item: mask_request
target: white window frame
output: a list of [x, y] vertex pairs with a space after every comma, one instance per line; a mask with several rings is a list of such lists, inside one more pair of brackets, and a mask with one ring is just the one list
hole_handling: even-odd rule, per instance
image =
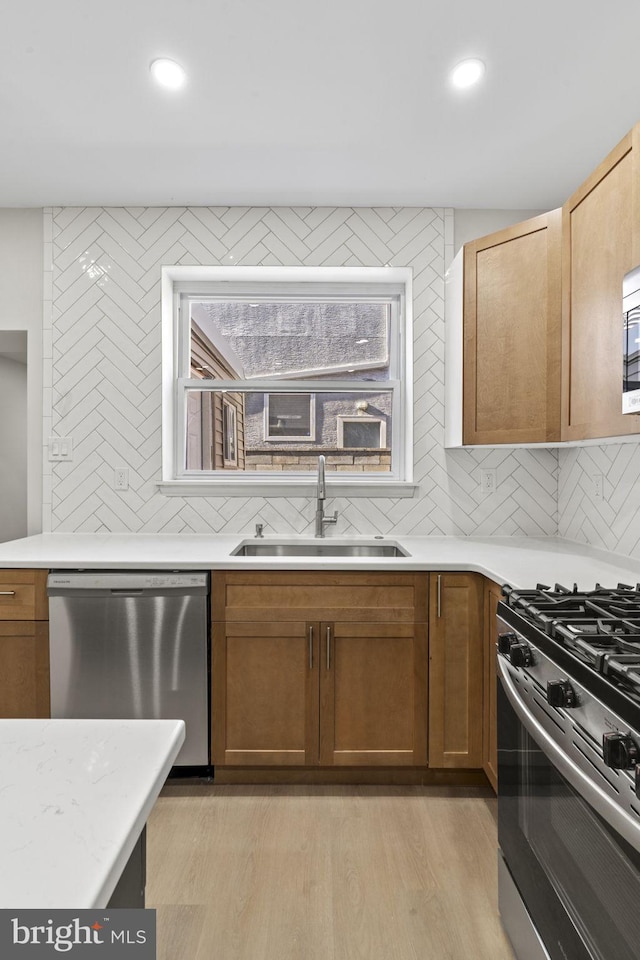
[[[238, 442], [237, 415], [236, 405], [223, 398], [222, 404], [223, 422], [223, 462], [226, 467], [238, 467], [238, 453], [237, 446]], [[226, 454], [231, 444], [233, 447], [234, 457], [227, 457]]]
[[309, 435], [300, 435], [296, 436], [290, 435], [271, 435], [269, 431], [270, 399], [270, 395], [279, 395], [282, 391], [276, 390], [272, 390], [264, 394], [264, 412], [263, 437], [266, 442], [288, 442], [292, 441], [315, 442], [316, 436], [316, 399], [315, 394], [305, 390], [299, 390], [297, 394], [292, 394], [300, 396], [309, 395], [309, 418], [310, 430]]
[[[279, 474], [236, 471], [231, 475], [213, 471], [203, 476], [201, 471], [187, 471], [182, 467], [185, 436], [185, 396], [189, 388], [214, 391], [275, 393], [280, 392], [312, 393], [391, 392], [394, 424], [392, 458], [395, 473], [327, 476], [328, 489], [333, 496], [413, 497], [415, 490], [413, 479], [413, 371], [412, 269], [407, 267], [218, 267], [177, 265], [162, 267], [162, 479], [157, 485], [164, 494], [179, 496], [312, 496], [317, 482], [313, 474]], [[273, 378], [247, 381], [193, 380], [181, 375], [183, 359], [188, 353], [190, 332], [187, 323], [181, 323], [179, 312], [180, 296], [186, 292], [196, 297], [211, 293], [211, 283], [220, 285], [220, 295], [257, 297], [259, 288], [264, 287], [263, 295], [273, 299], [285, 290], [290, 296], [298, 287], [300, 297], [308, 298], [311, 284], [318, 284], [317, 297], [327, 300], [327, 286], [338, 299], [357, 294], [359, 299], [366, 299], [366, 289], [372, 296], [394, 294], [398, 312], [393, 323], [394, 335], [391, 340], [390, 379], [372, 382], [337, 380], [304, 380], [304, 390], [300, 380], [278, 380], [276, 390]]]
[[[353, 416], [348, 416], [338, 415], [337, 420], [337, 446], [339, 449], [358, 450], [364, 450], [381, 449], [386, 448], [386, 423], [384, 419], [367, 415]], [[379, 424], [380, 428], [380, 440], [379, 447], [375, 448], [367, 447], [345, 447], [344, 440], [344, 423], [361, 423], [363, 422], [374, 422]]]

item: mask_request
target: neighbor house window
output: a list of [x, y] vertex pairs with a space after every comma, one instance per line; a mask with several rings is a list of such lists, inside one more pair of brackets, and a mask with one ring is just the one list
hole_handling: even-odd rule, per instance
[[222, 403], [223, 419], [223, 456], [225, 467], [236, 467], [238, 462], [237, 457], [237, 426], [236, 407], [224, 399]]
[[[165, 321], [163, 355], [164, 394], [164, 479], [169, 481], [214, 480], [233, 467], [234, 482], [264, 479], [265, 483], [316, 472], [319, 454], [326, 454], [327, 470], [361, 482], [369, 472], [375, 481], [411, 479], [411, 358], [407, 303], [408, 271], [391, 268], [174, 268], [165, 268], [173, 278], [163, 301], [163, 316], [173, 303], [171, 338]], [[171, 426], [171, 449], [166, 446]]]
[[264, 440], [315, 440], [315, 396], [309, 393], [297, 394], [277, 394], [265, 394]]
[[368, 417], [339, 417], [337, 432], [339, 448], [367, 450], [365, 449], [378, 449], [386, 446], [386, 426], [384, 420]]

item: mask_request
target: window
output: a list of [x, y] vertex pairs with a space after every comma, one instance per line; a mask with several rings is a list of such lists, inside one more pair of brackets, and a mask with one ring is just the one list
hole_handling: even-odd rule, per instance
[[[237, 486], [260, 481], [277, 486], [289, 481], [306, 489], [317, 469], [319, 453], [327, 455], [327, 471], [340, 474], [341, 484], [361, 488], [364, 481], [401, 484], [411, 480], [411, 383], [410, 270], [394, 268], [163, 268], [163, 486], [179, 485], [188, 493], [217, 487], [233, 468], [234, 490], [224, 488], [224, 495], [243, 491]], [[394, 489], [393, 496], [411, 494]]]
[[228, 401], [223, 400], [223, 458], [225, 467], [237, 467], [238, 463], [237, 456], [237, 428], [236, 407]]
[[386, 442], [386, 425], [384, 421], [376, 418], [360, 416], [351, 418], [338, 417], [338, 447], [350, 449], [378, 449], [384, 447]]
[[264, 440], [277, 440], [285, 438], [289, 440], [315, 440], [315, 395], [308, 394], [265, 394]]

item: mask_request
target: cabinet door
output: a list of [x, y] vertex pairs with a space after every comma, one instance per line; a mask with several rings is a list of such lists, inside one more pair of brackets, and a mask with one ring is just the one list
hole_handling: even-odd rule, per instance
[[13, 718], [43, 718], [50, 717], [48, 625], [46, 621], [0, 621], [0, 717], [4, 719]]
[[437, 768], [459, 767], [464, 768], [478, 768], [482, 767], [483, 616], [483, 578], [476, 574], [441, 573], [430, 575], [429, 632], [429, 766]]
[[334, 621], [320, 623], [320, 765], [361, 766], [426, 766], [427, 720], [427, 660], [426, 623]]
[[487, 581], [485, 596], [485, 619], [483, 681], [483, 769], [495, 791], [497, 792], [497, 671], [496, 655], [497, 633], [496, 611], [498, 602], [502, 599], [501, 589], [497, 584]]
[[640, 161], [637, 150], [633, 150], [634, 136], [630, 132], [563, 207], [563, 393], [562, 397], [563, 439], [574, 440], [621, 435], [640, 432], [640, 416], [622, 414], [622, 276], [635, 265], [633, 245], [640, 233], [640, 223], [634, 221], [633, 203], [637, 198]]
[[492, 443], [540, 442], [558, 440], [560, 435], [561, 257], [561, 210], [556, 210], [464, 245], [463, 444]]
[[267, 765], [285, 766], [318, 764], [318, 623], [291, 620], [283, 622], [233, 622], [213, 624], [212, 666], [212, 763], [224, 765], [262, 766]]

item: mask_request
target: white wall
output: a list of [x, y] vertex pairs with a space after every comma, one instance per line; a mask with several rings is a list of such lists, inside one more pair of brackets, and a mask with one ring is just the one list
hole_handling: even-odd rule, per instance
[[[557, 454], [548, 450], [444, 450], [444, 269], [453, 252], [453, 211], [440, 208], [319, 208], [173, 207], [165, 208], [55, 208], [45, 211], [45, 231], [51, 223], [53, 242], [52, 272], [45, 272], [53, 293], [50, 317], [54, 356], [45, 368], [52, 384], [51, 431], [74, 439], [74, 462], [45, 464], [50, 500], [44, 495], [45, 531], [250, 533], [256, 521], [264, 522], [268, 533], [311, 533], [315, 506], [310, 498], [244, 497], [166, 497], [156, 487], [161, 477], [161, 366], [160, 272], [163, 264], [382, 266], [412, 267], [414, 297], [414, 478], [419, 488], [414, 499], [334, 498], [327, 509], [341, 512], [336, 534], [363, 533], [495, 535], [555, 534], [557, 529]], [[480, 492], [480, 468], [495, 468], [499, 487], [489, 498]], [[129, 468], [129, 490], [114, 490], [114, 467]]]
[[[27, 330], [28, 365], [27, 370], [27, 502], [28, 531], [31, 535], [42, 530], [42, 454], [43, 392], [42, 365], [43, 345], [42, 328], [43, 306], [43, 218], [41, 209], [0, 209], [0, 330]], [[44, 247], [46, 255], [51, 256], [51, 243]]]
[[[586, 446], [561, 450], [559, 456], [559, 534], [564, 537], [635, 558], [640, 558], [640, 441], [635, 438], [628, 442]], [[602, 499], [596, 499], [594, 477], [602, 477]]]
[[[27, 418], [27, 365], [0, 355], [0, 542], [27, 536], [27, 453], [26, 440]], [[0, 330], [0, 348], [4, 338]]]
[[454, 214], [454, 250], [455, 254], [467, 242], [487, 235], [503, 228], [537, 216], [546, 211], [536, 210], [494, 210], [472, 209], [455, 209]]

